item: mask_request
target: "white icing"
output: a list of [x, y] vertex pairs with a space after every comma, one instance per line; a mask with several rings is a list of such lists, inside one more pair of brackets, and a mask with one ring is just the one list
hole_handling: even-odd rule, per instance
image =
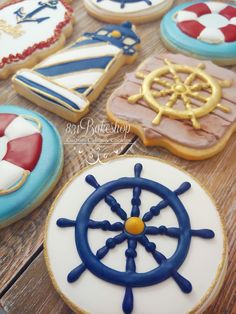
[[18, 181], [21, 179], [24, 171], [24, 169], [13, 164], [8, 162], [8, 161], [3, 160], [1, 161], [0, 162], [0, 190], [5, 190], [11, 187]]
[[221, 43], [225, 41], [225, 38], [223, 32], [221, 30], [213, 28], [205, 28], [201, 33], [198, 38], [198, 39], [208, 43], [215, 44]]
[[184, 21], [193, 20], [197, 20], [198, 18], [197, 14], [193, 12], [187, 11], [181, 10], [183, 11], [179, 11], [174, 18], [177, 23], [183, 22]]
[[0, 162], [3, 159], [7, 152], [7, 146], [8, 140], [6, 136], [2, 136], [4, 137], [0, 137]]
[[223, 3], [217, 2], [206, 2], [206, 4], [213, 13], [217, 13], [226, 8], [227, 6], [228, 5]]
[[13, 120], [7, 127], [5, 130], [5, 134], [8, 139], [8, 141], [22, 137], [28, 136], [33, 134], [35, 133], [39, 133], [39, 130], [30, 122], [19, 116]]
[[[59, 2], [56, 9], [46, 8], [37, 14], [37, 18], [50, 17], [50, 19], [46, 20], [39, 24], [35, 22], [23, 23], [19, 24], [23, 33], [20, 37], [14, 38], [10, 35], [0, 30], [0, 61], [3, 57], [7, 57], [11, 54], [23, 53], [25, 49], [43, 41], [47, 41], [51, 37], [54, 35], [55, 28], [58, 24], [64, 20], [66, 9], [63, 4]], [[24, 12], [28, 13], [32, 11], [38, 7], [38, 1], [27, 0], [9, 6], [1, 10], [0, 11], [0, 20], [4, 20], [10, 25], [15, 27], [17, 23], [16, 17], [14, 13], [16, 11], [20, 8], [24, 8]]]
[[95, 83], [100, 79], [103, 74], [103, 71], [99, 71], [94, 70], [93, 72], [91, 69], [92, 72], [87, 71], [83, 72], [70, 73], [70, 74], [56, 78], [53, 78], [53, 81], [67, 88], [72, 89], [73, 89], [85, 86], [89, 86]]
[[[141, 176], [161, 183], [173, 190], [177, 188], [183, 181], [189, 181], [192, 185], [191, 189], [179, 197], [187, 209], [190, 218], [192, 229], [208, 228], [215, 231], [215, 239], [205, 240], [193, 237], [188, 255], [179, 272], [192, 283], [193, 291], [189, 294], [183, 294], [172, 278], [153, 286], [133, 289], [134, 297], [134, 309], [133, 314], [154, 314], [158, 313], [165, 314], [183, 314], [188, 312], [199, 303], [213, 283], [222, 259], [224, 240], [222, 227], [217, 209], [209, 196], [194, 179], [187, 174], [162, 162], [153, 159], [138, 157], [130, 158], [120, 158], [85, 170], [69, 184], [57, 201], [49, 221], [47, 232], [46, 248], [52, 273], [59, 290], [76, 306], [93, 314], [122, 314], [122, 302], [124, 295], [124, 287], [111, 284], [98, 278], [86, 270], [79, 280], [71, 284], [67, 282], [67, 275], [75, 267], [79, 265], [81, 261], [76, 249], [74, 235], [74, 228], [60, 228], [56, 226], [57, 219], [63, 217], [75, 220], [79, 209], [88, 196], [93, 192], [94, 188], [87, 184], [84, 179], [86, 175], [93, 174], [100, 184], [122, 177], [128, 176], [133, 177], [133, 170], [135, 163], [140, 162], [144, 165]], [[102, 262], [119, 270], [124, 270], [124, 251], [128, 246], [124, 244], [110, 251]], [[160, 251], [168, 256], [172, 255], [177, 245], [177, 240], [159, 236], [149, 238], [156, 243]], [[145, 250], [138, 246], [136, 262], [138, 271], [145, 271], [157, 266]], [[89, 242], [93, 251], [104, 245], [105, 240], [110, 236], [114, 236], [116, 233], [92, 230], [89, 233]], [[107, 219], [112, 222], [120, 221], [104, 202], [100, 202], [96, 207], [91, 218], [102, 220]], [[168, 207], [150, 222], [155, 225], [177, 226], [177, 222], [172, 210]], [[113, 194], [123, 207], [130, 215], [132, 190], [118, 190]], [[142, 191], [141, 198], [141, 213], [144, 214], [153, 205], [158, 203], [159, 198], [151, 193]]]
[[219, 14], [213, 13], [212, 14], [208, 14], [202, 15], [202, 16], [198, 18], [198, 21], [204, 26], [208, 28], [212, 28], [215, 32], [215, 28], [216, 29], [227, 26], [229, 24], [229, 20], [225, 17]]
[[118, 54], [121, 50], [121, 49], [113, 45], [105, 44], [101, 44], [103, 45], [88, 47], [90, 46], [81, 47], [80, 45], [77, 49], [75, 48], [68, 49], [64, 50], [60, 53], [58, 53], [53, 56], [48, 58], [43, 62], [39, 65], [40, 68], [57, 64], [62, 63], [73, 61], [77, 61], [81, 60], [86, 59], [105, 56], [109, 55], [110, 56], [114, 56]]
[[86, 100], [80, 95], [77, 92], [76, 94], [66, 89], [61, 86], [57, 85], [52, 82], [51, 82], [39, 75], [33, 72], [31, 72], [27, 70], [23, 70], [19, 72], [18, 71], [18, 75], [22, 76], [27, 79], [31, 81], [41, 85], [50, 89], [63, 96], [67, 98], [73, 102], [79, 107], [77, 108], [82, 108], [86, 106], [87, 104]]
[[230, 20], [230, 24], [235, 25], [236, 25], [236, 17], [234, 17]]
[[88, 4], [92, 3], [95, 6], [103, 10], [116, 13], [124, 14], [129, 13], [136, 13], [149, 10], [152, 11], [157, 9], [161, 10], [165, 5], [166, 7], [166, 0], [151, 0], [152, 4], [153, 5], [149, 5], [144, 1], [137, 2], [131, 3], [126, 3], [124, 8], [121, 8], [121, 3], [109, 0], [104, 0], [100, 2], [97, 2], [97, 0], [86, 0], [84, 1], [89, 3]]

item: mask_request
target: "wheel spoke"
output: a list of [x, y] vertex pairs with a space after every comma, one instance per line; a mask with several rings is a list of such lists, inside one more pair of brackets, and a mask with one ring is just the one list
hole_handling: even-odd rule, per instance
[[175, 238], [179, 238], [181, 234], [181, 232], [180, 228], [172, 227], [168, 228], [164, 226], [157, 227], [153, 226], [146, 226], [145, 230], [145, 234], [150, 235], [164, 235]]
[[160, 91], [154, 91], [153, 89], [152, 94], [154, 97], [163, 97], [168, 95], [174, 92], [173, 91], [172, 89], [164, 89]]
[[162, 86], [167, 88], [171, 88], [172, 87], [171, 83], [164, 79], [158, 78], [154, 78], [153, 81], [158, 84]]
[[180, 77], [177, 73], [174, 67], [174, 66], [169, 60], [165, 59], [164, 62], [168, 65], [170, 73], [171, 73], [173, 77], [176, 84], [182, 84], [182, 81]]
[[105, 245], [97, 251], [96, 255], [98, 258], [100, 260], [105, 257], [110, 250], [114, 248], [118, 245], [125, 241], [127, 238], [126, 234], [123, 232], [118, 235], [114, 237], [110, 238], [108, 238]]
[[[167, 258], [160, 252], [156, 250], [156, 246], [155, 243], [149, 241], [147, 237], [146, 236], [142, 236], [139, 240], [139, 242], [143, 245], [147, 252], [151, 253], [156, 262], [160, 265], [167, 261]], [[176, 271], [178, 270], [172, 269], [167, 270], [166, 268], [166, 271], [169, 272], [169, 276], [171, 276], [175, 281], [181, 290], [185, 293], [190, 293], [192, 290], [192, 286], [190, 282], [185, 278]]]
[[90, 219], [88, 223], [88, 227], [92, 229], [102, 229], [104, 231], [121, 231], [125, 228], [124, 227], [123, 223], [119, 222], [118, 222], [111, 224], [108, 220], [100, 221], [95, 221]]
[[[140, 198], [141, 192], [142, 191], [140, 187], [136, 186], [133, 189], [133, 197], [131, 201], [132, 207], [131, 213], [131, 217], [139, 217], [140, 213], [140, 208], [141, 202]], [[135, 165], [134, 170], [135, 176], [136, 178], [140, 177], [142, 169], [142, 165], [139, 163]]]
[[[120, 205], [112, 195], [106, 195], [104, 199], [105, 201], [109, 206], [112, 211], [113, 212], [117, 214], [121, 219], [125, 221], [127, 219], [127, 215], [125, 211], [122, 209]], [[100, 188], [100, 186], [96, 179], [93, 175], [87, 175], [85, 179], [87, 183], [94, 187], [96, 189]]]
[[195, 92], [199, 91], [206, 90], [209, 88], [210, 88], [210, 84], [208, 83], [197, 83], [190, 87], [191, 91]]
[[[165, 208], [169, 205], [169, 201], [167, 199], [163, 199], [163, 200], [159, 202], [156, 206], [152, 206], [149, 211], [144, 214], [143, 219], [144, 222], [150, 221], [153, 217], [159, 215], [160, 211], [161, 210]], [[180, 195], [184, 193], [188, 190], [190, 189], [191, 185], [189, 182], [184, 182], [174, 191], [173, 192], [176, 196]]]
[[174, 92], [167, 103], [166, 102], [166, 107], [173, 107], [176, 103], [178, 99], [178, 94]]

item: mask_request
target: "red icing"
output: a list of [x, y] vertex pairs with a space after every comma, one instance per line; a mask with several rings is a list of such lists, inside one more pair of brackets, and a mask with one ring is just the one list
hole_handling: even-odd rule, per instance
[[0, 114], [0, 137], [4, 136], [5, 132], [5, 130], [10, 123], [18, 116], [14, 114]]
[[231, 6], [227, 6], [226, 8], [219, 12], [219, 14], [224, 16], [225, 17], [230, 20], [231, 18], [236, 17], [236, 8], [235, 8]]
[[[8, 56], [3, 58], [0, 62], [0, 69], [4, 67], [6, 65], [16, 62], [24, 60], [31, 55], [37, 50], [39, 50], [50, 47], [52, 45], [59, 39], [62, 33], [63, 28], [71, 21], [73, 10], [66, 2], [65, 0], [61, 0], [61, 1], [67, 10], [65, 14], [64, 21], [60, 22], [56, 27], [54, 33], [54, 35], [46, 41], [43, 41], [32, 46], [24, 50], [23, 53], [18, 53], [15, 55], [11, 54]], [[0, 10], [1, 10], [10, 5], [24, 1], [25, 0], [14, 0], [10, 2], [8, 2], [8, 3], [1, 6], [0, 5]]]
[[26, 170], [32, 171], [35, 167], [38, 161], [41, 154], [42, 146], [42, 137], [40, 133], [35, 133], [35, 134], [10, 141], [7, 145], [7, 152], [3, 159], [20, 167], [21, 167]]
[[202, 16], [203, 15], [212, 13], [208, 6], [206, 4], [202, 3], [197, 3], [199, 4], [195, 4], [190, 6], [186, 8], [185, 7], [185, 11], [190, 11], [196, 13], [198, 17]]
[[188, 20], [190, 21], [185, 21], [178, 23], [178, 27], [186, 34], [191, 37], [198, 38], [198, 37], [200, 34], [205, 28], [202, 24], [194, 20]]
[[230, 25], [220, 28], [220, 29], [223, 33], [225, 37], [225, 42], [235, 42], [236, 40], [236, 25], [234, 25], [230, 24]]

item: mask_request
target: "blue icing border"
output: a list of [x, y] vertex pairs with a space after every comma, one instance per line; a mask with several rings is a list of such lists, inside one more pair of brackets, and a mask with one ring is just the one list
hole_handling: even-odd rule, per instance
[[[202, 42], [196, 39], [190, 37], [182, 32], [181, 31], [173, 20], [173, 15], [177, 12], [184, 9], [189, 6], [194, 4], [208, 1], [196, 1], [194, 2], [187, 2], [175, 7], [166, 14], [163, 19], [160, 26], [161, 30], [161, 36], [171, 45], [182, 51], [186, 51], [204, 58], [205, 57], [210, 59], [215, 58], [236, 58], [236, 43], [210, 44]], [[236, 7], [235, 5], [229, 4], [232, 6]]]
[[42, 125], [42, 129], [41, 133], [43, 137], [43, 142], [41, 155], [35, 168], [31, 173], [26, 182], [20, 189], [12, 193], [5, 195], [0, 195], [0, 223], [2, 223], [25, 211], [39, 201], [56, 180], [60, 172], [63, 165], [63, 147], [59, 133], [53, 125], [41, 115], [32, 111], [17, 106], [7, 105], [0, 105], [0, 113], [11, 113], [20, 115], [21, 114], [29, 115], [38, 119]]

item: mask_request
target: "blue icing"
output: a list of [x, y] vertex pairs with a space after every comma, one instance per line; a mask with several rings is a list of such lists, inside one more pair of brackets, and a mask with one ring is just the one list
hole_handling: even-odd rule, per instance
[[25, 13], [25, 11], [24, 7], [19, 8], [18, 10], [13, 13], [16, 15], [17, 20], [17, 24], [28, 23], [32, 23], [32, 22], [40, 24], [46, 20], [50, 19], [50, 17], [48, 16], [42, 17], [38, 17], [37, 19], [37, 15], [46, 9], [53, 9], [53, 10], [57, 9], [58, 1], [59, 0], [49, 0], [48, 2], [44, 2], [40, 1], [37, 2], [38, 7], [35, 8], [35, 9], [28, 13]]
[[205, 43], [199, 40], [192, 38], [181, 31], [173, 19], [174, 14], [179, 11], [182, 10], [191, 5], [200, 2], [207, 2], [205, 1], [197, 1], [195, 2], [187, 2], [175, 7], [166, 14], [163, 19], [161, 23], [161, 34], [164, 40], [171, 45], [179, 49], [184, 52], [185, 51], [202, 57], [203, 58], [236, 58], [236, 42], [232, 43], [213, 44]]
[[0, 113], [9, 113], [21, 115], [22, 114], [31, 116], [36, 118], [42, 123], [42, 129], [41, 133], [43, 138], [42, 150], [41, 155], [37, 164], [33, 171], [32, 171], [24, 185], [18, 190], [6, 195], [0, 195], [0, 223], [3, 223], [24, 211], [31, 206], [37, 203], [54, 183], [60, 173], [63, 161], [63, 148], [59, 133], [57, 131], [54, 126], [50, 123], [42, 116], [29, 110], [11, 105], [0, 105]]
[[38, 89], [39, 90], [38, 94], [37, 92], [34, 93], [40, 95], [40, 97], [44, 98], [57, 104], [64, 107], [62, 104], [42, 94], [40, 94], [40, 91], [56, 98], [64, 102], [75, 109], [79, 109], [77, 105], [67, 98], [60, 94], [59, 94], [52, 90], [48, 88], [30, 80], [21, 75], [17, 75], [16, 78], [17, 80], [21, 81], [31, 87]]
[[[62, 228], [75, 227], [75, 240], [78, 253], [82, 261], [80, 265], [70, 271], [67, 278], [68, 282], [72, 283], [79, 279], [86, 270], [90, 270], [93, 274], [101, 279], [114, 284], [124, 286], [125, 290], [122, 307], [124, 313], [128, 314], [132, 313], [134, 305], [133, 287], [144, 287], [160, 283], [171, 277], [185, 294], [192, 292], [192, 284], [177, 271], [184, 262], [189, 250], [192, 236], [200, 237], [204, 239], [210, 239], [215, 236], [213, 231], [208, 229], [192, 230], [189, 217], [184, 206], [178, 196], [188, 191], [191, 187], [190, 182], [183, 182], [174, 192], [157, 182], [141, 177], [142, 165], [138, 163], [134, 166], [134, 177], [125, 177], [100, 185], [93, 175], [86, 175], [85, 181], [96, 189], [87, 199], [79, 210], [77, 217], [75, 221], [65, 218], [61, 218], [57, 220], [58, 227]], [[152, 206], [141, 218], [143, 222], [151, 220], [154, 216], [158, 216], [160, 211], [170, 206], [176, 216], [179, 227], [151, 226], [145, 226], [144, 230], [139, 234], [130, 234], [125, 228], [125, 221], [129, 218], [121, 206], [111, 194], [116, 191], [129, 188], [133, 189], [133, 196], [131, 200], [132, 207], [130, 216], [140, 217], [140, 212], [139, 207], [141, 203], [141, 196], [142, 190], [147, 190], [163, 198], [156, 206]], [[105, 265], [100, 262], [108, 253], [126, 240], [127, 248], [125, 252], [126, 260], [125, 272], [115, 270]], [[176, 250], [170, 258], [166, 258], [164, 254], [157, 250], [156, 244], [152, 242], [148, 239], [148, 235], [164, 235], [178, 239], [178, 245]], [[108, 238], [103, 246], [94, 254], [91, 249], [88, 242], [88, 229], [100, 229], [104, 231], [115, 231], [119, 233], [113, 237]], [[138, 245], [142, 245], [157, 263], [157, 267], [150, 271], [142, 273], [137, 273], [135, 259], [137, 255], [136, 249]], [[96, 221], [89, 219], [96, 205], [101, 201], [105, 201], [113, 212], [117, 215], [118, 222], [114, 223], [107, 221]]]
[[[125, 55], [132, 55], [136, 53], [136, 45], [140, 44], [140, 39], [133, 30], [132, 28], [133, 24], [129, 22], [125, 22], [119, 25], [115, 25], [109, 24], [104, 26], [95, 32], [91, 33], [85, 33], [84, 36], [89, 37], [96, 40], [96, 41], [109, 42], [113, 45], [114, 45], [122, 49]], [[120, 38], [116, 38], [112, 36], [108, 36], [110, 35], [112, 31], [119, 31], [121, 35], [121, 37]], [[128, 45], [123, 41], [128, 38], [133, 39], [133, 43]], [[107, 34], [105, 35], [99, 35], [99, 32], [103, 30], [107, 32]]]
[[78, 48], [76, 47], [84, 46], [92, 44], [100, 43], [100, 40], [90, 39], [84, 39], [86, 40], [82, 40], [72, 45], [70, 48]]
[[113, 58], [114, 57], [108, 56], [104, 57], [92, 58], [88, 59], [75, 61], [71, 62], [67, 62], [65, 67], [65, 64], [57, 64], [57, 65], [40, 68], [39, 68], [35, 71], [45, 76], [51, 77], [53, 76], [66, 74], [90, 69], [95, 69], [99, 68], [101, 69], [105, 69], [106, 67]]

